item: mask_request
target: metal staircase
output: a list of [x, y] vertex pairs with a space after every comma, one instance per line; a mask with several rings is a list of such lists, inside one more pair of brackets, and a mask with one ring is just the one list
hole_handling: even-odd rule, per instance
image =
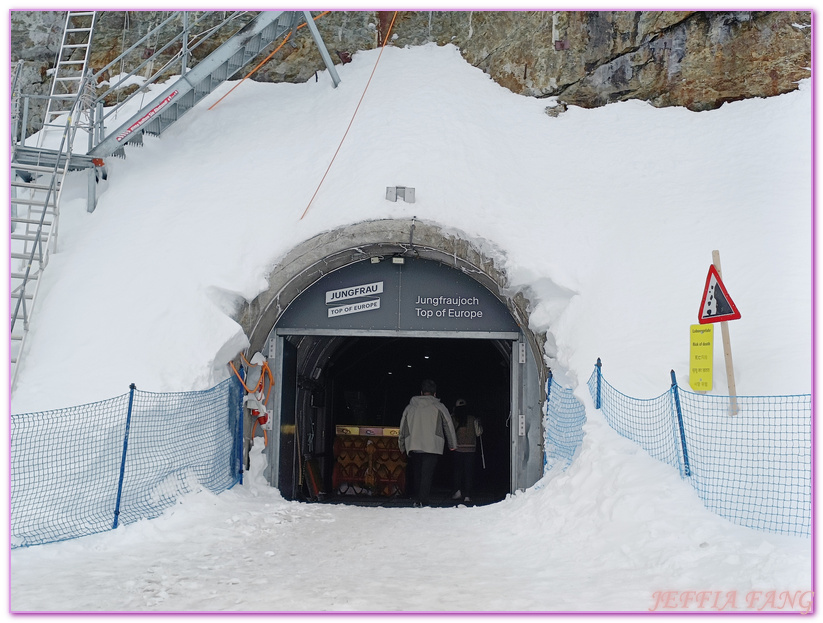
[[37, 146], [41, 148], [53, 147], [54, 137], [62, 135], [65, 123], [60, 118], [70, 114], [83, 88], [91, 47], [91, 40], [96, 19], [96, 11], [67, 11], [66, 19], [60, 47], [53, 72], [51, 88], [44, 117], [42, 130], [38, 134]]
[[[70, 167], [72, 146], [77, 128], [77, 123], [71, 119], [76, 116], [79, 102], [77, 97], [73, 107], [66, 111], [67, 117], [56, 149], [45, 152], [39, 158], [36, 150], [28, 150], [16, 145], [12, 148], [11, 176], [10, 293], [10, 344], [11, 383], [14, 387], [30, 324], [31, 316], [39, 290], [42, 275], [49, 260], [49, 255], [56, 247], [60, 199], [63, 187], [63, 180]], [[20, 151], [25, 152], [25, 158], [20, 157]]]
[[56, 247], [60, 200], [64, 178], [70, 167], [74, 138], [78, 125], [80, 100], [84, 87], [96, 13], [92, 11], [68, 11], [42, 127], [37, 136], [36, 146], [25, 146], [25, 122], [20, 142], [15, 139], [20, 117], [20, 99], [16, 82], [19, 72], [15, 73], [15, 83], [12, 88], [12, 148], [10, 188], [10, 359], [11, 386], [14, 386], [43, 272], [48, 262], [50, 254]]
[[[309, 11], [260, 11], [249, 20], [250, 12], [236, 11], [200, 35], [190, 36], [191, 31], [214, 11], [206, 11], [190, 23], [187, 11], [175, 11], [111, 63], [91, 76], [87, 70], [96, 16], [95, 11], [68, 11], [62, 41], [55, 66], [42, 129], [37, 135], [36, 145], [26, 145], [28, 95], [21, 106], [16, 84], [21, 65], [13, 71], [12, 102], [11, 217], [11, 386], [13, 390], [43, 272], [56, 245], [60, 202], [64, 178], [68, 171], [89, 170], [88, 211], [93, 211], [96, 204], [96, 182], [100, 175], [103, 159], [112, 155], [125, 156], [124, 145], [141, 145], [143, 135], [159, 136], [224, 81], [234, 78], [272, 43], [288, 33], [295, 33], [304, 18], [336, 87], [340, 80]], [[145, 69], [146, 76], [142, 86], [114, 106], [104, 108], [104, 99], [118, 88], [117, 83], [99, 96], [94, 93], [103, 76], [128, 54], [145, 50], [140, 47], [154, 35], [157, 44], [159, 32], [176, 19], [183, 23], [182, 32], [156, 48], [153, 54], [120, 80], [118, 85]], [[222, 28], [245, 20], [246, 24], [216, 49], [189, 70], [193, 51]], [[134, 111], [137, 97], [144, 98], [152, 85], [166, 79], [171, 85], [117, 126], [118, 117], [127, 106]], [[85, 154], [75, 152], [75, 138], [80, 127], [88, 132], [88, 147]], [[156, 58], [179, 45], [177, 56], [152, 73]], [[178, 74], [173, 73], [177, 59], [182, 63]], [[168, 80], [173, 75], [180, 75], [176, 81]]]
[[[219, 85], [235, 76], [273, 42], [297, 28], [301, 20], [305, 18], [336, 84], [339, 82], [334, 66], [318, 34], [309, 11], [261, 11], [256, 17], [235, 35], [157, 96], [148, 104], [106, 135], [98, 144], [89, 151], [89, 155], [100, 158], [115, 154], [127, 143], [142, 143], [142, 135], [159, 136]], [[102, 123], [113, 113], [109, 113], [98, 120]]]

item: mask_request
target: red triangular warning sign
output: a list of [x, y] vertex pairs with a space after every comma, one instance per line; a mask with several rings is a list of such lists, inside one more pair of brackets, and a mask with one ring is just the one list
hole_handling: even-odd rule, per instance
[[730, 320], [739, 319], [741, 315], [722, 282], [714, 265], [710, 265], [699, 313], [698, 318], [700, 324], [705, 324]]

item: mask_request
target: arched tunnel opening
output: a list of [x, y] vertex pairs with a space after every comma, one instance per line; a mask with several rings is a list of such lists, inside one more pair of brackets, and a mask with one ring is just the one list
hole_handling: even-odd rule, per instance
[[[247, 306], [239, 318], [249, 337], [249, 354], [260, 352], [266, 357], [274, 378], [273, 389], [266, 405], [271, 420], [264, 476], [286, 499], [381, 505], [411, 505], [414, 483], [396, 439], [403, 410], [428, 377], [438, 383], [438, 396], [450, 411], [458, 398], [465, 399], [485, 430], [476, 446], [474, 503], [491, 503], [533, 485], [542, 476], [545, 463], [543, 413], [547, 375], [540, 338], [529, 329], [528, 299], [507, 289], [505, 275], [465, 240], [444, 235], [436, 225], [415, 220], [366, 222], [321, 234], [290, 251], [269, 278], [270, 287]], [[438, 503], [451, 504], [453, 452], [446, 450], [438, 462], [434, 485]]]
[[[404, 409], [412, 396], [419, 394], [422, 379], [433, 379], [438, 385], [437, 395], [451, 412], [457, 399], [465, 399], [472, 413], [482, 421], [483, 430], [474, 455], [473, 504], [499, 502], [511, 489], [511, 341], [496, 339], [289, 335], [286, 350], [295, 349], [291, 371], [283, 371], [283, 383], [295, 386], [294, 392], [284, 392], [284, 400], [293, 405], [293, 430], [290, 406], [282, 410], [279, 456], [279, 486], [284, 498], [369, 505], [410, 505], [409, 494], [414, 485], [406, 468], [406, 457], [396, 450], [396, 433]], [[455, 453], [445, 450], [437, 465], [433, 486], [432, 504], [452, 505], [451, 494], [460, 484], [453, 482]]]

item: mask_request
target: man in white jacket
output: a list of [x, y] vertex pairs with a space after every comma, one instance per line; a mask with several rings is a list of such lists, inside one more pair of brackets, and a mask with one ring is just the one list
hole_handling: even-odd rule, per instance
[[449, 411], [436, 396], [436, 384], [431, 380], [426, 379], [421, 383], [421, 395], [412, 397], [401, 418], [398, 441], [399, 449], [409, 456], [409, 467], [413, 470], [414, 480], [417, 489], [415, 507], [428, 506], [431, 490], [431, 486], [438, 457], [442, 454], [446, 441], [450, 450], [454, 450], [457, 444], [455, 432]]

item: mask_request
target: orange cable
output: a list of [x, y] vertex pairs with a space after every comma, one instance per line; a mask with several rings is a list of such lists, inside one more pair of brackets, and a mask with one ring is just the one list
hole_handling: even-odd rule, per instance
[[[234, 90], [260, 68], [264, 64], [271, 59], [274, 54], [282, 48], [289, 39], [291, 32], [289, 32], [279, 46], [274, 50], [252, 70], [245, 76], [225, 94], [207, 109], [211, 110]], [[312, 19], [315, 21], [321, 17], [329, 13], [331, 11], [324, 11]], [[297, 30], [298, 30], [306, 25], [305, 23], [298, 25]]]
[[247, 393], [251, 393], [251, 390], [246, 386], [244, 381], [235, 367], [234, 368], [233, 362], [230, 361], [229, 364], [232, 369], [246, 391]]
[[333, 156], [326, 171], [320, 181], [317, 188], [300, 218], [301, 221], [308, 211], [310, 207], [329, 171], [335, 159], [339, 152], [357, 113], [376, 70], [383, 52], [389, 39], [391, 31], [397, 15], [397, 11], [395, 11], [388, 30], [383, 42], [378, 58], [351, 119], [338, 147]]
[[[268, 402], [269, 396], [274, 383], [273, 373], [271, 371], [267, 361], [262, 364], [261, 376], [255, 389], [249, 389], [246, 385], [243, 379], [231, 361], [228, 363], [248, 394], [253, 394], [258, 391], [262, 391], [265, 386], [265, 379], [267, 375], [269, 379], [269, 388], [265, 396], [264, 404]], [[248, 365], [252, 365], [246, 359], [241, 352], [241, 356]]]

